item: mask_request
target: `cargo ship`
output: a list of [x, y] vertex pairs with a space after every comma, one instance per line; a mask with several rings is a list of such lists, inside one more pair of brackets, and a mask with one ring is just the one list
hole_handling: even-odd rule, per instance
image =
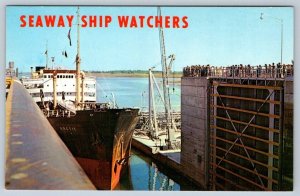
[[76, 115], [69, 117], [55, 114], [48, 117], [49, 121], [89, 177], [90, 179], [98, 189], [107, 190], [114, 189], [118, 183], [123, 169], [128, 166], [129, 159], [130, 155], [131, 141], [134, 129], [138, 119], [138, 109], [109, 109], [95, 104], [95, 109], [91, 109], [76, 111]]
[[[22, 83], [39, 106], [53, 127], [96, 187], [101, 190], [111, 190], [115, 188], [119, 181], [123, 170], [128, 166], [130, 154], [132, 137], [138, 118], [138, 109], [132, 108], [113, 108], [107, 103], [96, 103], [96, 79], [92, 77], [85, 77], [84, 72], [80, 71], [79, 27], [79, 19], [77, 23], [78, 40], [77, 43], [76, 70], [58, 69], [49, 69], [46, 62], [46, 67], [36, 67], [35, 72], [31, 70], [31, 78], [25, 78], [21, 79]], [[76, 15], [79, 18], [79, 7]]]

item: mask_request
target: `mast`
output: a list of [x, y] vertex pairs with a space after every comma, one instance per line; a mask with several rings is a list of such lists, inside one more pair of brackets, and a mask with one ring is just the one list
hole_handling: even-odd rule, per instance
[[57, 74], [56, 69], [53, 73], [53, 104], [54, 110], [57, 106], [57, 91], [56, 87], [57, 81]]
[[46, 70], [48, 67], [48, 39], [46, 42], [46, 53], [45, 51], [46, 57]]
[[149, 69], [149, 129], [152, 137], [156, 139], [158, 135], [158, 127], [156, 111], [155, 98], [153, 84], [153, 82], [155, 82], [152, 72], [153, 67]]
[[[168, 78], [169, 72], [166, 60], [166, 55], [165, 48], [164, 37], [163, 28], [161, 27], [159, 27], [159, 34], [160, 46], [161, 58], [162, 70], [163, 88], [164, 102], [165, 110], [166, 126], [168, 137], [168, 148], [170, 148], [170, 130], [172, 125], [171, 120], [170, 110], [171, 108], [170, 104], [169, 89]], [[159, 6], [157, 9], [157, 13], [158, 17], [161, 17], [161, 10]]]
[[75, 100], [76, 108], [81, 101], [80, 90], [80, 60], [81, 62], [80, 55], [80, 26], [79, 22], [80, 18], [79, 7], [78, 5], [77, 14], [77, 47], [76, 64], [76, 102]]

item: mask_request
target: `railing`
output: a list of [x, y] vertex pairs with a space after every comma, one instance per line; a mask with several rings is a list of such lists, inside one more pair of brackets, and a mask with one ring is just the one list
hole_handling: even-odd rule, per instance
[[48, 117], [66, 117], [68, 118], [73, 117], [77, 114], [75, 114], [73, 112], [65, 110], [51, 110], [43, 109], [42, 111], [45, 116]]
[[109, 103], [104, 103], [88, 102], [82, 102], [77, 104], [79, 105], [77, 106], [81, 106], [79, 107], [85, 109], [83, 110], [88, 109], [92, 109], [96, 111], [102, 110], [106, 110], [106, 109], [110, 108], [109, 105]]
[[[42, 109], [44, 116], [49, 117], [64, 117], [68, 118], [73, 117], [76, 115], [76, 110], [75, 112], [67, 109], [57, 109], [53, 110], [47, 109]], [[106, 103], [87, 102], [86, 102], [82, 103], [78, 103], [79, 108], [81, 108], [78, 110], [87, 110], [102, 111], [107, 110], [109, 107], [110, 106]]]
[[213, 77], [236, 78], [281, 78], [292, 77], [294, 73], [293, 68], [293, 64], [283, 65], [277, 64], [276, 67], [273, 63], [268, 65], [260, 66], [240, 65], [231, 66], [223, 67], [216, 67], [208, 65], [198, 65], [188, 66], [183, 68], [183, 76], [186, 77]]

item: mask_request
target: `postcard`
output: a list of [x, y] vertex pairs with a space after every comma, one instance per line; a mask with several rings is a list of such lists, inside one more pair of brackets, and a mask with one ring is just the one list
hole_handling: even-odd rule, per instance
[[125, 6], [6, 6], [6, 101], [5, 188], [11, 190], [103, 190], [206, 191], [293, 191], [293, 141], [294, 11], [294, 7], [269, 7]]

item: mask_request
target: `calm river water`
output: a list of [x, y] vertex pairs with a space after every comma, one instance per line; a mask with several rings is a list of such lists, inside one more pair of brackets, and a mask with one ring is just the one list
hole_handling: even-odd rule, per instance
[[155, 164], [152, 159], [133, 149], [132, 150], [130, 161], [130, 166], [121, 178], [119, 183], [116, 188], [116, 190], [166, 190], [170, 191], [189, 190], [199, 190], [199, 188], [190, 183], [185, 179], [184, 179], [174, 172], [165, 168], [159, 164]]
[[[137, 107], [143, 109], [143, 111], [146, 111], [148, 107], [148, 78], [141, 78], [119, 77], [114, 77], [110, 78], [96, 78], [97, 84], [97, 102], [106, 102], [108, 101], [113, 102], [113, 97], [115, 97], [116, 104], [120, 107]], [[170, 83], [169, 87], [170, 91], [170, 98], [172, 106], [172, 110], [176, 111], [180, 111], [180, 82], [179, 84], [180, 79], [176, 78], [173, 84], [173, 79], [170, 79]], [[155, 101], [157, 104], [159, 110], [162, 110], [162, 102], [160, 98], [157, 90], [155, 90]], [[161, 83], [161, 79], [158, 77], [157, 82], [160, 87], [162, 93]]]
[[[152, 159], [135, 150], [132, 150], [132, 154], [130, 160], [130, 165], [128, 169], [122, 177], [119, 184], [116, 189], [119, 190], [197, 190], [197, 188], [180, 177], [175, 173], [167, 169], [160, 165], [154, 163]], [[134, 78], [122, 77], [118, 78], [114, 77], [115, 78], [97, 78], [97, 102], [106, 102], [108, 101], [113, 102], [114, 98], [118, 107], [136, 107], [140, 108], [145, 112], [148, 108], [148, 78]], [[173, 86], [173, 79], [170, 80], [170, 97], [173, 111], [180, 111], [180, 86], [179, 79], [177, 79]], [[158, 95], [158, 91], [156, 90], [155, 100], [160, 111], [163, 110], [161, 101]], [[161, 79], [158, 79], [159, 86], [161, 86]]]

